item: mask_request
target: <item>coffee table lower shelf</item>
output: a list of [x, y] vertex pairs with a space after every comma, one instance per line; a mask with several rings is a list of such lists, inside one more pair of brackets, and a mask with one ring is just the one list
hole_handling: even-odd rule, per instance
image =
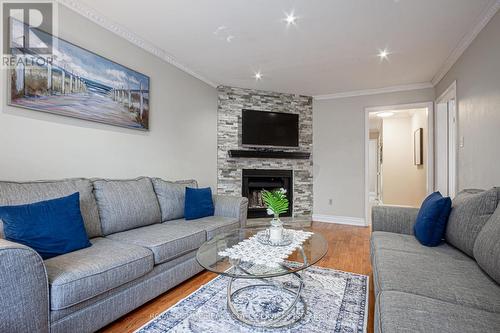
[[[244, 280], [248, 281], [249, 279], [231, 277], [228, 283], [227, 290], [227, 307], [232, 316], [241, 322], [254, 327], [271, 328], [286, 328], [292, 326], [303, 318], [307, 312], [307, 306], [301, 295], [304, 285], [304, 281], [301, 275], [297, 271], [287, 275], [287, 277], [293, 277], [296, 281], [279, 281], [274, 278], [266, 278], [250, 279], [257, 283], [244, 286], [234, 290], [234, 283], [238, 280]], [[267, 311], [247, 313], [237, 308], [241, 307], [248, 308], [257, 308], [262, 309], [262, 303], [258, 298], [260, 294], [258, 289], [265, 291], [267, 295], [276, 294], [275, 302], [269, 303], [267, 298]], [[244, 270], [237, 265], [232, 268]], [[273, 308], [278, 309], [280, 311], [273, 311]], [[273, 312], [280, 313], [273, 316]], [[258, 306], [252, 307], [252, 303]]]

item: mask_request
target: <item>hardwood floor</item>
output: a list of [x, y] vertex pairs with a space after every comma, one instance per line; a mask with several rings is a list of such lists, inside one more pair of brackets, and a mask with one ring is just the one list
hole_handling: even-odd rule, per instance
[[[369, 333], [373, 332], [374, 297], [373, 290], [372, 271], [369, 256], [369, 247], [370, 227], [358, 227], [345, 225], [314, 222], [311, 227], [313, 231], [321, 233], [329, 242], [329, 247], [328, 254], [316, 265], [344, 271], [370, 275], [368, 330]], [[216, 277], [217, 275], [210, 272], [204, 271], [195, 276], [132, 312], [126, 315], [104, 328], [99, 332], [112, 333], [121, 333], [132, 332], [199, 288], [201, 286]]]

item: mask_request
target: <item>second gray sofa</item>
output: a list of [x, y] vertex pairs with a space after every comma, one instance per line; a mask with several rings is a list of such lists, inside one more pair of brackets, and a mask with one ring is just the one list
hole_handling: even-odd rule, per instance
[[500, 208], [498, 204], [500, 197], [500, 189], [494, 188], [488, 191], [470, 190], [461, 192], [454, 200], [445, 235], [446, 242], [436, 247], [426, 247], [421, 245], [412, 233], [418, 212], [416, 208], [382, 206], [374, 207], [372, 213], [371, 257], [372, 261], [376, 303], [375, 308], [375, 332], [388, 333], [404, 332], [447, 333], [500, 332]]
[[214, 195], [215, 216], [187, 221], [183, 219], [185, 186], [197, 187], [196, 181], [169, 182], [156, 178], [142, 178], [130, 180], [78, 179], [24, 183], [10, 182], [0, 182], [0, 205], [13, 205], [31, 203], [69, 195], [75, 192], [80, 192], [81, 210], [91, 247], [62, 255], [44, 261], [36, 252], [25, 246], [3, 239], [0, 220], [0, 332], [93, 332], [122, 316], [201, 271], [202, 267], [197, 263], [195, 255], [199, 246], [219, 233], [245, 226], [248, 202], [246, 198]]

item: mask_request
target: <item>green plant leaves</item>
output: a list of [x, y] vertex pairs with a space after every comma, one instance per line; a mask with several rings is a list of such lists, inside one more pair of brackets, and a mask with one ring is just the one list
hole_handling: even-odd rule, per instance
[[276, 190], [272, 191], [262, 190], [262, 198], [267, 208], [271, 210], [275, 215], [279, 215], [288, 211], [289, 203], [287, 198], [285, 192], [281, 190]]

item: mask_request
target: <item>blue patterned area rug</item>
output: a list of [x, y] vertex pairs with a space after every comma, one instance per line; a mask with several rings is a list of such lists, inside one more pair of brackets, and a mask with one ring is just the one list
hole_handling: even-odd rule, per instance
[[[265, 333], [300, 332], [315, 333], [338, 332], [353, 332], [360, 333], [366, 331], [368, 311], [368, 276], [312, 266], [301, 273], [305, 283], [302, 295], [307, 307], [307, 311], [301, 320], [287, 328], [256, 328], [242, 323], [234, 318], [228, 311], [226, 300], [228, 277], [220, 276], [211, 281], [139, 329], [135, 333], [153, 333], [168, 332], [185, 333], [260, 332]], [[273, 295], [264, 289], [253, 292], [252, 296], [240, 297], [241, 301], [237, 303], [251, 313], [257, 307], [259, 311], [280, 312], [283, 308], [279, 302], [287, 302], [286, 298]], [[237, 288], [253, 282], [239, 279]], [[304, 309], [299, 303], [296, 307], [295, 315]]]

